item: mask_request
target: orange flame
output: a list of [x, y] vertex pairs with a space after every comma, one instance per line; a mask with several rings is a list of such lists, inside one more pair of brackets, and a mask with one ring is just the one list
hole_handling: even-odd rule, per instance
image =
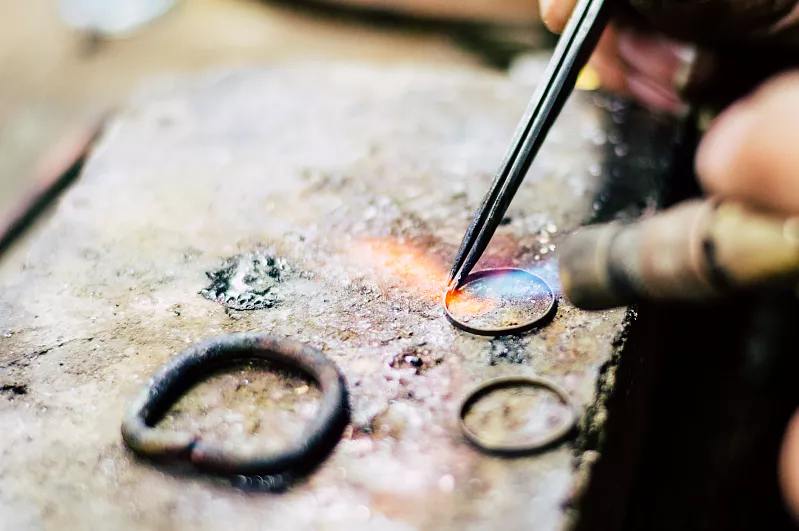
[[438, 300], [446, 286], [447, 275], [443, 267], [432, 258], [424, 253], [419, 249], [404, 243], [388, 240], [367, 239], [359, 242], [353, 247], [352, 251], [356, 259], [360, 262], [366, 262], [381, 272], [386, 273], [399, 280], [407, 287], [431, 299]]
[[456, 318], [460, 316], [484, 314], [497, 306], [497, 301], [481, 298], [473, 294], [467, 293], [463, 291], [458, 291], [450, 295], [448, 300], [448, 304], [450, 311]]
[[[399, 280], [408, 290], [434, 301], [440, 301], [447, 284], [447, 272], [443, 266], [421, 249], [405, 243], [389, 240], [366, 239], [359, 242], [352, 248], [352, 255], [360, 262], [366, 262], [376, 269]], [[494, 302], [461, 292], [450, 299], [450, 307], [457, 307], [457, 314], [477, 314], [486, 312], [495, 306]]]

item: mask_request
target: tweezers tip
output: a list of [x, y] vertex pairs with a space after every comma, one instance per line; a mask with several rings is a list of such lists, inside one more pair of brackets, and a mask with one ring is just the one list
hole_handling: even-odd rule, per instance
[[447, 279], [447, 286], [450, 286], [456, 279], [457, 278], [461, 268], [460, 263], [459, 265], [460, 260], [457, 260], [456, 263], [457, 267], [453, 267], [451, 271], [449, 273]]
[[462, 286], [462, 279], [463, 277], [462, 272], [459, 271], [458, 274], [451, 277], [447, 284], [447, 291], [454, 291], [458, 289]]

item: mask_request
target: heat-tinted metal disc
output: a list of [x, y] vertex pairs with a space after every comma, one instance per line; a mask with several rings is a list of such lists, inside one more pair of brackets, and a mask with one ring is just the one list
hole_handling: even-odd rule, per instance
[[556, 297], [551, 287], [542, 279], [536, 275], [520, 269], [504, 268], [483, 270], [469, 275], [460, 288], [448, 290], [444, 296], [444, 304], [447, 317], [455, 326], [468, 332], [480, 335], [501, 335], [525, 332], [538, 326], [552, 315], [556, 302]]

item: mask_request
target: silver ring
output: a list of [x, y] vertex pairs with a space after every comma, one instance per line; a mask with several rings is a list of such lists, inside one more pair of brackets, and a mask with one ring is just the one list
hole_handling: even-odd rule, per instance
[[[538, 377], [512, 376], [496, 378], [486, 381], [477, 386], [466, 396], [459, 410], [459, 422], [462, 433], [471, 444], [480, 450], [492, 454], [506, 456], [521, 456], [539, 452], [552, 447], [566, 438], [576, 426], [579, 415], [568, 392], [550, 380]], [[466, 425], [465, 419], [472, 406], [480, 399], [489, 393], [497, 390], [515, 387], [534, 387], [547, 389], [557, 395], [561, 402], [568, 407], [569, 415], [565, 422], [543, 438], [529, 443], [490, 443], [481, 438]]]

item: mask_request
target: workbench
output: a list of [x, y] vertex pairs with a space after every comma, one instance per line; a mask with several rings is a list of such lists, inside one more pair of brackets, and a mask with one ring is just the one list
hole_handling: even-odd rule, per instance
[[[602, 454], [608, 399], [620, 384], [614, 377], [635, 312], [624, 309], [593, 313], [577, 310], [560, 297], [554, 320], [542, 329], [516, 338], [484, 338], [456, 330], [444, 317], [440, 297], [447, 270], [468, 222], [488, 187], [534, 87], [466, 69], [312, 64], [218, 72], [194, 78], [164, 78], [147, 86], [106, 125], [79, 178], [28, 241], [21, 267], [0, 287], [0, 529], [237, 530], [361, 529], [392, 530], [562, 530], [582, 526], [580, 508]], [[242, 492], [227, 482], [139, 460], [121, 443], [120, 422], [128, 404], [155, 371], [174, 354], [201, 339], [239, 331], [262, 331], [299, 340], [324, 351], [344, 372], [351, 395], [352, 421], [334, 452], [312, 476], [283, 494]], [[638, 214], [660, 202], [658, 183], [669, 171], [676, 127], [593, 93], [575, 93], [557, 123], [481, 264], [486, 267], [519, 266], [538, 274], [558, 290], [556, 258], [558, 242], [575, 227], [595, 219]], [[457, 425], [458, 403], [473, 384], [500, 375], [540, 375], [563, 385], [584, 415], [576, 435], [568, 443], [533, 457], [509, 459], [485, 456], [464, 442]], [[176, 406], [164, 422], [173, 428], [198, 430], [210, 437], [249, 438], [277, 448], [313, 414], [317, 391], [295, 377], [243, 368], [210, 378]], [[237, 311], [201, 295], [212, 272], [262, 255], [281, 263], [282, 279], [259, 310]], [[556, 401], [514, 396], [506, 407], [478, 412], [478, 428], [495, 432], [533, 412], [544, 425], [559, 414]], [[621, 501], [625, 479], [616, 477]]]

